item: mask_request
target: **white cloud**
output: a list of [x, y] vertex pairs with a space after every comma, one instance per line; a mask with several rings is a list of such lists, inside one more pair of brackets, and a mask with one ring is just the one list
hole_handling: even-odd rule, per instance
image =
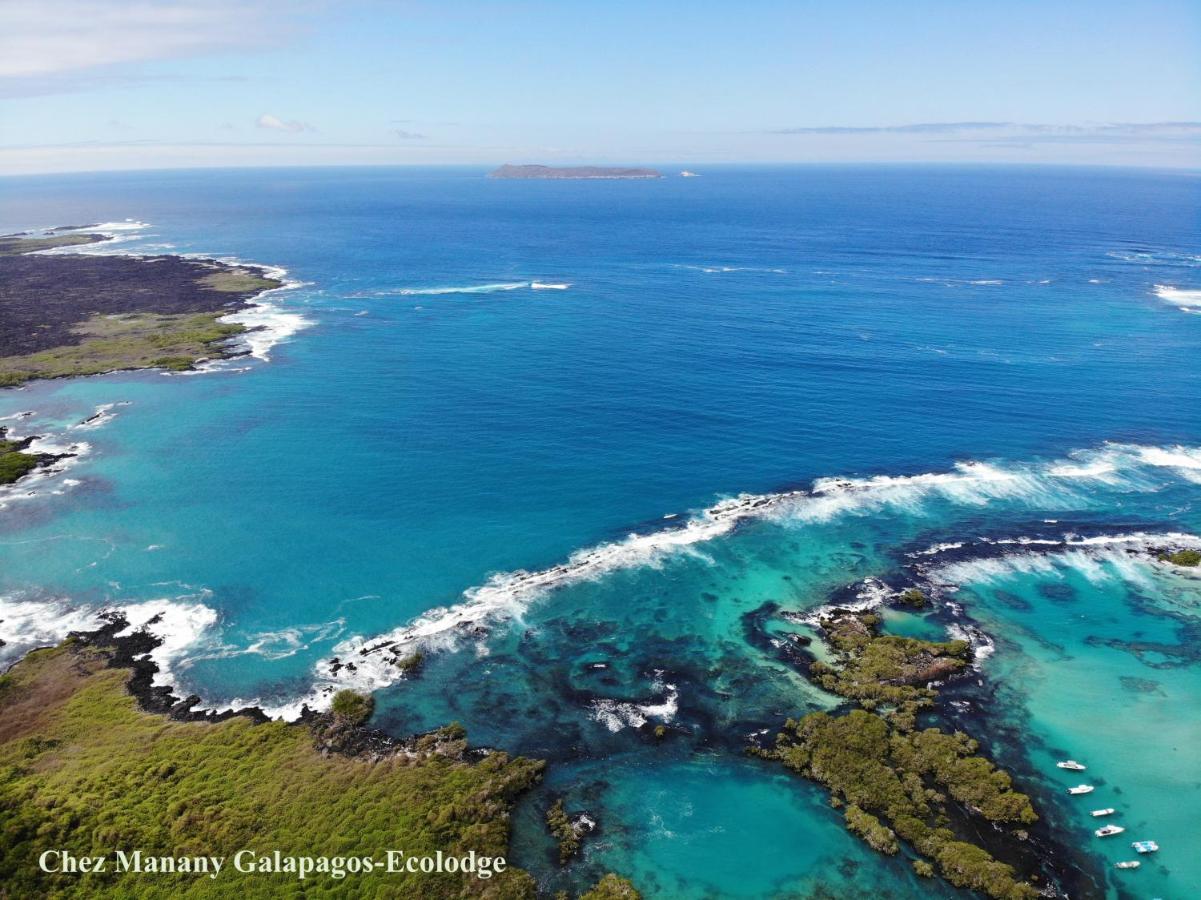
[[274, 115], [265, 113], [259, 116], [255, 124], [260, 128], [295, 133], [317, 130], [311, 124], [297, 120], [283, 120]]
[[[31, 81], [30, 89], [43, 93], [47, 82], [99, 67], [201, 54], [217, 50], [261, 46], [277, 40], [282, 29], [287, 30], [289, 5], [279, 0], [0, 0], [0, 81]], [[306, 8], [308, 4], [291, 4], [292, 9]]]

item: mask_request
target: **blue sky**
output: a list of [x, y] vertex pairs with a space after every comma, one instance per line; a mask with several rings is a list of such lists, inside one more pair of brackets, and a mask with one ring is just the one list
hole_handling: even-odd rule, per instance
[[539, 162], [660, 163], [887, 161], [1065, 163], [1201, 167], [1201, 2], [1194, 0], [1023, 2], [1019, 0], [762, 2], [374, 2], [298, 0], [0, 0], [0, 173], [178, 166]]

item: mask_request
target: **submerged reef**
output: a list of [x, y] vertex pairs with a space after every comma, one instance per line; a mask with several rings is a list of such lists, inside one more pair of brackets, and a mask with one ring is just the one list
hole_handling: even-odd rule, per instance
[[808, 674], [817, 684], [855, 703], [857, 707], [834, 713], [818, 712], [787, 721], [771, 747], [752, 747], [752, 751], [828, 788], [833, 806], [842, 809], [847, 828], [879, 852], [892, 855], [905, 849], [914, 855], [914, 870], [925, 876], [937, 872], [952, 884], [1003, 900], [1038, 897], [1038, 889], [1017, 875], [1014, 866], [996, 858], [980, 835], [992, 832], [1011, 845], [1026, 839], [1022, 828], [1039, 820], [1028, 796], [1013, 789], [1011, 777], [978, 753], [978, 743], [963, 732], [917, 727], [917, 714], [932, 707], [938, 695], [936, 684], [964, 669], [970, 658], [970, 646], [964, 641], [934, 642], [880, 633], [878, 615], [837, 609], [819, 623], [835, 657], [834, 663], [811, 662]]
[[595, 886], [581, 896], [579, 900], [641, 900], [641, 895], [634, 887], [630, 881], [610, 873], [602, 877]]
[[597, 824], [587, 813], [567, 814], [562, 797], [558, 798], [546, 812], [545, 820], [549, 833], [555, 838], [558, 849], [558, 860], [560, 864], [565, 864], [578, 855], [582, 847], [584, 838], [595, 830]]
[[248, 306], [253, 297], [283, 284], [260, 267], [173, 256], [92, 255], [75, 253], [49, 254], [38, 251], [107, 241], [106, 234], [74, 232], [0, 236], [0, 311], [6, 326], [0, 330], [0, 387], [17, 385], [33, 379], [88, 375], [126, 369], [159, 368], [183, 371], [204, 360], [234, 355], [229, 339], [248, 330], [242, 325], [219, 320]]

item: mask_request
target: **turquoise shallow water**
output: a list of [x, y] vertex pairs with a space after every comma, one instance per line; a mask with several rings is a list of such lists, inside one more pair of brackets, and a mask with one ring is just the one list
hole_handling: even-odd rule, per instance
[[[605, 184], [489, 182], [474, 170], [344, 170], [143, 174], [7, 180], [1, 228], [134, 219], [149, 223], [116, 249], [226, 254], [284, 266], [302, 285], [275, 300], [312, 323], [258, 361], [197, 377], [122, 374], [0, 393], [0, 414], [13, 429], [91, 445], [76, 465], [0, 509], [0, 573], [6, 652], [47, 639], [103, 604], [172, 609], [175, 639], [161, 656], [174, 681], [216, 705], [255, 699], [282, 709], [310, 695], [315, 684], [358, 679], [378, 688], [378, 724], [400, 734], [462, 720], [475, 741], [551, 759], [548, 783], [519, 807], [513, 853], [549, 887], [619, 870], [656, 897], [767, 896], [825, 888], [837, 895], [936, 896], [941, 886], [914, 882], [904, 861], [879, 858], [848, 836], [818, 790], [742, 756], [748, 737], [795, 714], [834, 705], [781, 658], [777, 641], [806, 627], [781, 616], [861, 592], [863, 578], [932, 580], [994, 642], [960, 715], [1041, 801], [1095, 895], [1185, 897], [1201, 891], [1201, 845], [1188, 823], [1201, 814], [1196, 580], [1149, 562], [1123, 563], [1110, 547], [979, 542], [1200, 531], [1201, 405], [1197, 403], [1201, 318], [1161, 295], [1201, 288], [1197, 181], [1193, 175], [1060, 170], [806, 168], [712, 171], [697, 179]], [[418, 621], [434, 650], [420, 679], [403, 682], [383, 670], [331, 675], [323, 662]], [[563, 873], [551, 861], [539, 818], [552, 792], [601, 822], [581, 861]], [[1086, 761], [1098, 791], [1078, 804], [1052, 761], [1067, 754]], [[1165, 848], [1136, 874], [1111, 870], [1135, 831]], [[1081, 809], [1118, 807], [1128, 835], [1099, 842]], [[745, 491], [771, 498], [767, 510], [734, 518], [702, 511]], [[938, 636], [947, 622], [898, 613], [887, 620], [898, 633]], [[101, 404], [120, 403], [109, 423], [72, 429]], [[430, 610], [463, 608], [478, 632]], [[668, 739], [656, 743], [639, 723], [671, 725]]]

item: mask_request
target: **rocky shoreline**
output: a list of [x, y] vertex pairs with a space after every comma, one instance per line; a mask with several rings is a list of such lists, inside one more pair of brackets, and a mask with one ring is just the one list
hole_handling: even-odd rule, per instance
[[0, 486], [7, 486], [15, 484], [25, 477], [38, 471], [43, 470], [62, 460], [75, 456], [72, 452], [52, 453], [36, 450], [30, 451], [33, 444], [40, 439], [40, 435], [32, 435], [17, 439], [8, 439], [8, 427], [0, 426]]
[[[243, 716], [258, 724], [273, 721], [260, 707], [252, 706], [220, 711], [197, 709], [203, 699], [197, 695], [179, 696], [174, 687], [154, 684], [159, 670], [150, 653], [163, 642], [146, 628], [157, 624], [157, 616], [138, 629], [130, 629], [128, 621], [119, 612], [100, 615], [106, 624], [95, 630], [71, 633], [67, 641], [104, 652], [108, 657], [108, 667], [128, 669], [131, 673], [127, 683], [127, 691], [144, 711], [164, 716], [174, 721], [216, 723]], [[375, 762], [394, 756], [414, 757], [432, 753], [466, 762], [480, 759], [494, 752], [490, 747], [467, 748], [464, 731], [455, 725], [403, 738], [398, 738], [361, 723], [339, 722], [331, 735], [334, 716], [329, 712], [319, 712], [306, 707], [300, 718], [286, 725], [310, 729], [320, 741], [320, 750]]]
[[208, 360], [243, 355], [247, 350], [231, 345], [231, 339], [251, 329], [223, 319], [252, 308], [263, 293], [285, 286], [268, 267], [184, 256], [48, 252], [116, 240], [112, 235], [66, 226], [41, 232], [0, 236], [0, 304], [7, 324], [0, 336], [0, 387], [18, 385], [34, 379], [78, 376], [152, 367], [182, 372]]

